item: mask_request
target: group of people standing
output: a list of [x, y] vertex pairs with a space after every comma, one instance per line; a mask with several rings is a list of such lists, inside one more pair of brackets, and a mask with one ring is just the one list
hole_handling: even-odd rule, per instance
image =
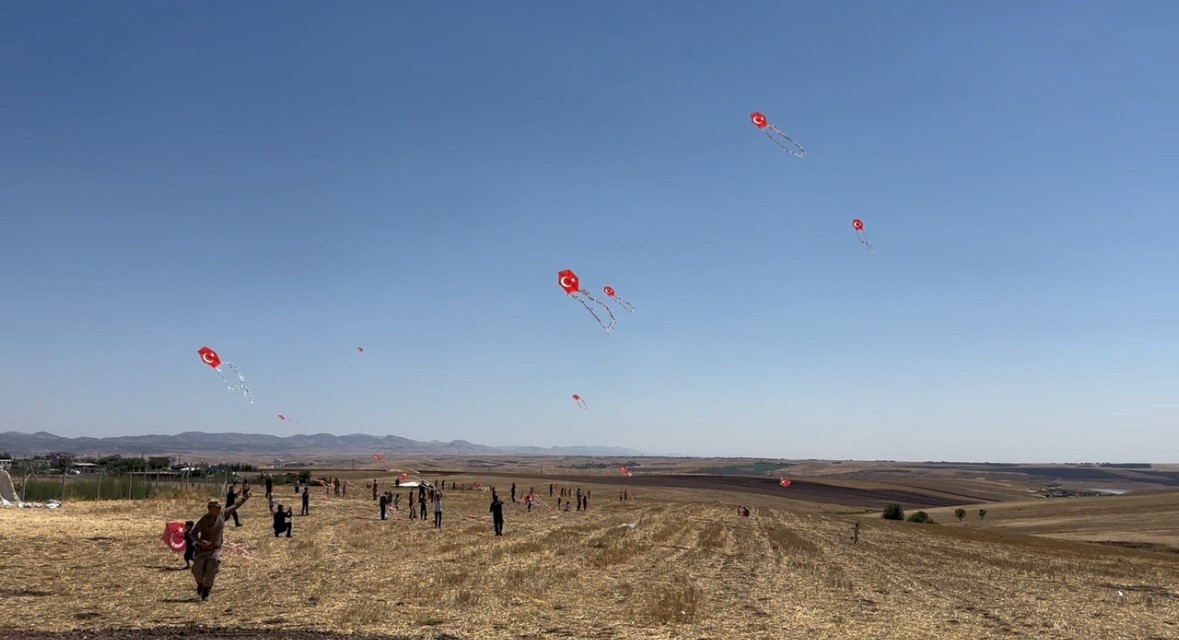
[[[411, 486], [408, 492], [409, 498], [409, 519], [413, 520], [418, 519], [419, 514], [422, 521], [427, 520], [428, 504], [432, 504], [434, 516], [434, 528], [441, 528], [442, 524], [443, 502], [443, 493], [441, 489], [429, 486], [425, 483], [419, 483], [415, 492]], [[372, 481], [374, 499], [378, 500], [379, 511], [381, 520], [386, 520], [389, 508], [399, 512], [401, 493], [394, 493], [388, 490], [378, 496], [377, 491], [377, 480]], [[401, 486], [399, 482], [396, 486]]]
[[[201, 601], [208, 600], [220, 567], [221, 552], [225, 542], [224, 530], [230, 518], [236, 527], [243, 527], [238, 511], [252, 497], [249, 482], [245, 480], [239, 493], [237, 481], [227, 488], [224, 507], [217, 499], [208, 501], [206, 514], [196, 521], [186, 521], [185, 526], [185, 561], [196, 582], [196, 592]], [[423, 482], [409, 488], [409, 518], [426, 520], [430, 504], [433, 508], [435, 529], [442, 526], [443, 490]], [[263, 477], [275, 537], [293, 537], [293, 507], [274, 503], [273, 480], [268, 474]], [[590, 492], [558, 486], [550, 482], [549, 495], [553, 497], [559, 487], [557, 509], [567, 511], [575, 504], [578, 511], [587, 511]], [[389, 509], [400, 510], [401, 494], [390, 491], [378, 493], [377, 480], [372, 483], [373, 499], [378, 501], [381, 521], [387, 519]], [[491, 487], [491, 499], [489, 507], [495, 536], [502, 536], [504, 527], [504, 503], [496, 492], [495, 487]], [[517, 500], [517, 485], [512, 483], [510, 498], [513, 503], [523, 501], [530, 512], [533, 505], [540, 502], [533, 487], [521, 500]], [[295, 494], [301, 497], [302, 507], [301, 516], [309, 516], [309, 486], [295, 482]], [[335, 479], [328, 486], [328, 494], [346, 495], [347, 482]], [[620, 499], [630, 498], [630, 490], [620, 494]], [[475, 488], [483, 487], [475, 482]]]

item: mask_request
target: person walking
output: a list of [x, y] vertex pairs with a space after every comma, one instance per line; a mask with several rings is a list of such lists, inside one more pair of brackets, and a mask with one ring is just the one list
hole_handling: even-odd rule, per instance
[[503, 512], [503, 504], [497, 495], [493, 493], [489, 511], [492, 513], [495, 536], [502, 536], [504, 523]]
[[207, 513], [196, 521], [192, 529], [192, 536], [197, 545], [191, 570], [196, 582], [198, 595], [203, 602], [208, 599], [219, 571], [222, 547], [224, 543], [225, 516], [234, 514], [250, 498], [250, 491], [247, 487], [243, 492], [240, 501], [223, 509], [221, 503], [215, 499], [207, 503]]
[[239, 493], [236, 492], [237, 486], [235, 481], [227, 490], [225, 505], [225, 512], [228, 516], [231, 514], [235, 524], [235, 527], [242, 527], [236, 509], [229, 509], [234, 506]]

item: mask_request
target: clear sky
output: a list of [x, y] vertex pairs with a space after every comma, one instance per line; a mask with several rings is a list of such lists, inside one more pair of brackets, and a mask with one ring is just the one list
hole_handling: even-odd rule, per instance
[[[368, 433], [500, 445], [607, 445], [691, 455], [1014, 461], [1179, 461], [1179, 297], [1175, 208], [1179, 198], [1179, 2], [935, 2], [284, 2], [7, 2], [0, 7], [0, 430], [101, 436], [200, 431]], [[607, 283], [637, 307], [608, 337], [555, 280], [568, 267], [594, 295]], [[257, 403], [230, 394], [195, 352], [208, 344], [247, 375]], [[774, 147], [748, 120], [758, 110], [810, 152], [801, 161]], [[876, 253], [867, 252], [850, 226], [861, 218]]]

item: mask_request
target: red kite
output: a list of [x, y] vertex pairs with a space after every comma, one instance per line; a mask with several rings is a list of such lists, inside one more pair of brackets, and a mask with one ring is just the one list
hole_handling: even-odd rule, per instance
[[165, 545], [174, 553], [184, 553], [186, 548], [185, 531], [185, 522], [177, 521], [166, 523], [162, 539]]
[[[612, 312], [608, 306], [597, 300], [580, 288], [580, 281], [576, 274], [571, 270], [566, 269], [558, 273], [558, 283], [567, 295], [577, 300], [591, 315], [608, 334], [613, 330], [616, 320]], [[604, 323], [585, 300], [592, 301], [605, 309], [610, 318], [610, 323]]]
[[874, 249], [867, 239], [863, 222], [859, 219], [853, 219], [852, 224], [853, 228], [855, 231], [859, 240], [870, 252], [874, 252]]
[[[798, 158], [805, 158], [807, 153], [802, 146], [790, 138], [770, 122], [764, 115], [759, 112], [755, 112], [750, 116], [752, 124], [765, 134], [768, 138], [783, 150]], [[795, 148], [788, 147], [781, 142], [784, 140]]]

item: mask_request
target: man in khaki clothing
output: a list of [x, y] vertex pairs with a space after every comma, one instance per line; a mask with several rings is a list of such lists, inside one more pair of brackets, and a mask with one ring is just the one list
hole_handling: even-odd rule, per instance
[[193, 559], [192, 572], [197, 584], [197, 593], [202, 601], [208, 599], [220, 566], [221, 549], [224, 541], [225, 518], [231, 515], [247, 501], [251, 494], [249, 488], [243, 490], [241, 499], [234, 504], [223, 509], [219, 500], [212, 500], [207, 503], [208, 513], [200, 518], [192, 528], [192, 536], [196, 540], [197, 548]]

